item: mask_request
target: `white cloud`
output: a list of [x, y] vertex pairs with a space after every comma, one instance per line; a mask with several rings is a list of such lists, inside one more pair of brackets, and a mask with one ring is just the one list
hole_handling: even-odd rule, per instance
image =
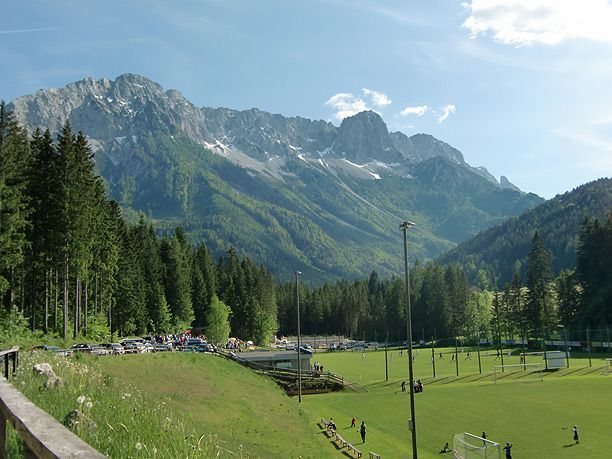
[[327, 100], [324, 104], [331, 107], [336, 111], [335, 116], [339, 121], [347, 117], [352, 116], [360, 112], [369, 109], [366, 105], [365, 101], [356, 97], [352, 94], [348, 93], [338, 93]]
[[366, 88], [362, 88], [362, 92], [365, 97], [369, 98], [374, 106], [381, 107], [386, 106], [391, 104], [392, 102], [386, 95], [378, 91], [372, 90]]
[[391, 104], [391, 100], [384, 94], [378, 91], [363, 88], [361, 96], [357, 96], [351, 93], [338, 93], [329, 98], [325, 103], [325, 105], [332, 107], [336, 113], [335, 114], [336, 119], [341, 120], [347, 117], [352, 116], [362, 111], [371, 110], [371, 106], [378, 107], [383, 107]]
[[554, 45], [568, 39], [582, 38], [599, 41], [612, 42], [612, 4], [607, 0], [474, 0], [461, 3], [471, 14], [463, 23], [463, 27], [469, 30], [472, 38], [489, 33], [493, 36], [495, 41], [520, 47], [539, 43]]
[[428, 105], [423, 105], [421, 106], [408, 106], [403, 109], [400, 113], [400, 116], [416, 115], [416, 116], [420, 117], [424, 115], [428, 110]]
[[40, 32], [55, 31], [62, 30], [61, 28], [51, 27], [47, 27], [45, 28], [38, 28], [20, 29], [4, 30], [0, 30], [0, 34], [4, 35], [5, 34], [12, 34], [35, 33]]
[[438, 122], [441, 123], [445, 121], [450, 115], [455, 113], [456, 109], [456, 105], [449, 104], [441, 108], [442, 113], [436, 112], [438, 116]]

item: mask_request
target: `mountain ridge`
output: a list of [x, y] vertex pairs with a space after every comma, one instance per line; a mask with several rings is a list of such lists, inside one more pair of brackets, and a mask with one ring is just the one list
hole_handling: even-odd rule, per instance
[[123, 75], [114, 80], [85, 79], [60, 89], [42, 90], [33, 95], [18, 98], [10, 104], [17, 118], [31, 130], [38, 127], [56, 130], [68, 119], [73, 129], [85, 132], [95, 154], [96, 166], [106, 182], [110, 196], [120, 202], [127, 215], [146, 214], [162, 232], [180, 223], [195, 238], [203, 238], [217, 255], [234, 245], [284, 278], [297, 268], [312, 280], [359, 277], [376, 270], [383, 275], [401, 273], [400, 233], [393, 228], [406, 217], [419, 223], [413, 234], [413, 257], [429, 260], [483, 229], [542, 202], [539, 196], [504, 187], [485, 170], [467, 165], [460, 151], [426, 133], [408, 137], [400, 133], [390, 133], [378, 113], [362, 112], [336, 126], [326, 121], [284, 116], [255, 109], [240, 111], [224, 108], [197, 107], [175, 90], [165, 91], [160, 85], [138, 75]]

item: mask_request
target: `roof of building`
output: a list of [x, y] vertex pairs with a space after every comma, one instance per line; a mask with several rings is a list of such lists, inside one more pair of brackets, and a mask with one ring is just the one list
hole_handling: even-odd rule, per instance
[[[289, 351], [283, 350], [281, 351], [258, 351], [242, 352], [236, 355], [238, 357], [247, 360], [297, 360], [297, 351]], [[312, 351], [302, 348], [301, 351], [302, 356], [310, 357], [312, 355]]]

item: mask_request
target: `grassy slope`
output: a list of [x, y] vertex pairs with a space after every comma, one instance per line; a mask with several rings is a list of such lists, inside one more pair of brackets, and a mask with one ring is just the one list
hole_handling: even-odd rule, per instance
[[[612, 377], [602, 377], [600, 371], [589, 371], [587, 359], [572, 360], [572, 369], [546, 374], [541, 382], [537, 377], [517, 373], [504, 378], [503, 383], [492, 385], [490, 375], [481, 378], [478, 374], [477, 359], [467, 360], [460, 354], [461, 376], [456, 378], [454, 363], [450, 363], [450, 354], [445, 354], [445, 360], [437, 362], [437, 379], [431, 378], [431, 355], [421, 351], [415, 363], [415, 377], [426, 381], [425, 392], [415, 395], [419, 456], [425, 458], [444, 457], [437, 454], [446, 441], [451, 442], [453, 433], [465, 431], [477, 434], [486, 431], [490, 439], [499, 442], [510, 441], [514, 443], [514, 458], [605, 458], [610, 456], [608, 434], [612, 425], [609, 414], [612, 409]], [[316, 359], [331, 370], [365, 386], [369, 392], [349, 392], [305, 397], [304, 405], [313, 423], [322, 417], [333, 417], [345, 438], [360, 447], [361, 441], [356, 430], [349, 427], [351, 416], [366, 420], [368, 427], [367, 444], [362, 447], [363, 452], [373, 451], [387, 458], [404, 458], [410, 456], [410, 434], [407, 428], [407, 421], [410, 416], [409, 393], [401, 393], [399, 387], [402, 380], [407, 378], [406, 353], [401, 358], [396, 350], [389, 364], [390, 382], [385, 382], [384, 352], [367, 352], [364, 359], [360, 353], [348, 352], [316, 355]], [[581, 431], [581, 444], [573, 446], [571, 427], [575, 423]], [[494, 356], [483, 358], [483, 371], [490, 372], [492, 366], [499, 363]], [[594, 368], [601, 368], [602, 360], [593, 360]], [[512, 357], [508, 363], [518, 363], [517, 357]]]
[[185, 414], [201, 434], [214, 433], [235, 452], [240, 444], [247, 453], [259, 457], [323, 457], [330, 452], [321, 451], [321, 444], [317, 437], [318, 431], [307, 424], [306, 418], [298, 408], [296, 401], [285, 396], [275, 383], [231, 362], [213, 355], [166, 353], [162, 354], [126, 356], [116, 358], [100, 359], [96, 362], [104, 372], [109, 372], [119, 379], [148, 392], [168, 399], [171, 408]]
[[[322, 441], [315, 426], [309, 424], [306, 416], [299, 408], [296, 399], [288, 398], [274, 382], [234, 363], [214, 355], [173, 353], [100, 357], [80, 356], [67, 359], [40, 352], [20, 354], [20, 368], [13, 384], [37, 405], [60, 420], [71, 410], [78, 407], [77, 398], [82, 395], [92, 402], [91, 408], [80, 405], [96, 424], [92, 429], [84, 425], [79, 434], [92, 445], [112, 458], [177, 458], [223, 457], [268, 458], [315, 458], [336, 457]], [[58, 375], [67, 381], [62, 389], [47, 390], [42, 387], [44, 379], [31, 373], [32, 365], [42, 362], [50, 362]], [[13, 452], [7, 457], [19, 457], [14, 435], [8, 438]]]

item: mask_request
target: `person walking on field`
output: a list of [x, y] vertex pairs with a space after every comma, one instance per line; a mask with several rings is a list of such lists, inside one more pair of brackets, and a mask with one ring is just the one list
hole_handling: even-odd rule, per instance
[[356, 427], [356, 419], [353, 415], [351, 423], [351, 428], [354, 427]]
[[362, 421], [359, 430], [361, 435], [362, 441], [362, 443], [365, 443], [367, 429], [364, 421]]
[[506, 446], [503, 448], [505, 452], [506, 458], [507, 459], [512, 459], [511, 450], [512, 446], [514, 445], [510, 444], [512, 443], [506, 442]]
[[573, 431], [574, 435], [573, 438], [575, 442], [575, 444], [579, 444], [579, 433], [576, 425], [573, 426]]

